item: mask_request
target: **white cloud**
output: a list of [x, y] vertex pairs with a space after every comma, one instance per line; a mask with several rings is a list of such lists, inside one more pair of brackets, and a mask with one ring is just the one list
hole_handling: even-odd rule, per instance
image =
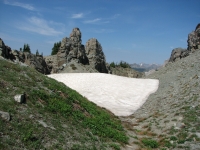
[[84, 21], [84, 23], [88, 24], [92, 23], [96, 23], [100, 21], [102, 19], [99, 18], [95, 18], [97, 19], [89, 20]]
[[53, 28], [49, 26], [49, 24], [53, 25], [53, 24], [58, 26], [59, 24], [59, 28], [60, 27], [59, 23], [48, 22], [46, 20], [36, 17], [32, 17], [27, 19], [28, 23], [24, 23], [18, 26], [19, 29], [23, 30], [37, 33], [42, 35], [46, 35], [55, 36], [61, 34], [63, 33], [60, 31], [58, 31]]
[[32, 5], [18, 2], [9, 2], [8, 0], [4, 0], [4, 4], [15, 6], [21, 7], [28, 10], [32, 10], [32, 11], [36, 9], [32, 6]]
[[82, 18], [83, 17], [83, 13], [78, 13], [80, 14], [73, 14], [71, 18], [78, 19], [78, 18]]

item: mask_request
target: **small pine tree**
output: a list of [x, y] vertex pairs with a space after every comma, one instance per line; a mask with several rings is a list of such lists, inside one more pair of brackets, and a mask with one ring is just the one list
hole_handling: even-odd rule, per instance
[[110, 64], [110, 68], [111, 67], [115, 68], [116, 66], [117, 65], [113, 62], [111, 62]]
[[40, 55], [39, 54], [38, 48], [36, 51], [36, 56]]
[[54, 47], [52, 49], [51, 55], [53, 55], [57, 54], [58, 51], [61, 45], [61, 40], [60, 42], [54, 43]]
[[23, 51], [23, 52], [27, 52], [31, 53], [30, 46], [28, 44], [24, 44]]
[[20, 51], [22, 51], [22, 48], [20, 48]]

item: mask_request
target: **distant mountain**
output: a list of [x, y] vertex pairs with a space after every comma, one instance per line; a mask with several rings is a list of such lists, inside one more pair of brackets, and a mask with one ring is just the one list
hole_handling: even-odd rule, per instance
[[142, 72], [146, 72], [153, 69], [157, 69], [163, 65], [157, 64], [153, 64], [139, 63], [141, 64], [133, 63], [135, 64], [130, 64], [131, 68], [138, 71]]

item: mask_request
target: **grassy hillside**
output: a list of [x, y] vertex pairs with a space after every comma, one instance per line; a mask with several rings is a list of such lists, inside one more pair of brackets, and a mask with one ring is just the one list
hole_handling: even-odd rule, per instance
[[[7, 121], [0, 117], [0, 148], [8, 150], [11, 149], [68, 149], [76, 150], [91, 149], [119, 149], [119, 145], [127, 143], [128, 139], [119, 119], [106, 110], [99, 107], [82, 96], [75, 91], [53, 79], [47, 77], [28, 67], [21, 66], [18, 64], [14, 64], [0, 58], [0, 111], [8, 112], [11, 116], [11, 120]], [[26, 102], [21, 104], [15, 101], [14, 100], [14, 95], [26, 93]]]

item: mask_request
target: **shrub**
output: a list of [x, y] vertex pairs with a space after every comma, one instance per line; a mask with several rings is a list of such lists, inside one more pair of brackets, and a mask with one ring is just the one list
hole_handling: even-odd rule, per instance
[[158, 146], [158, 142], [154, 140], [150, 139], [145, 139], [147, 138], [143, 139], [142, 138], [142, 143], [146, 146], [150, 148], [157, 148]]

